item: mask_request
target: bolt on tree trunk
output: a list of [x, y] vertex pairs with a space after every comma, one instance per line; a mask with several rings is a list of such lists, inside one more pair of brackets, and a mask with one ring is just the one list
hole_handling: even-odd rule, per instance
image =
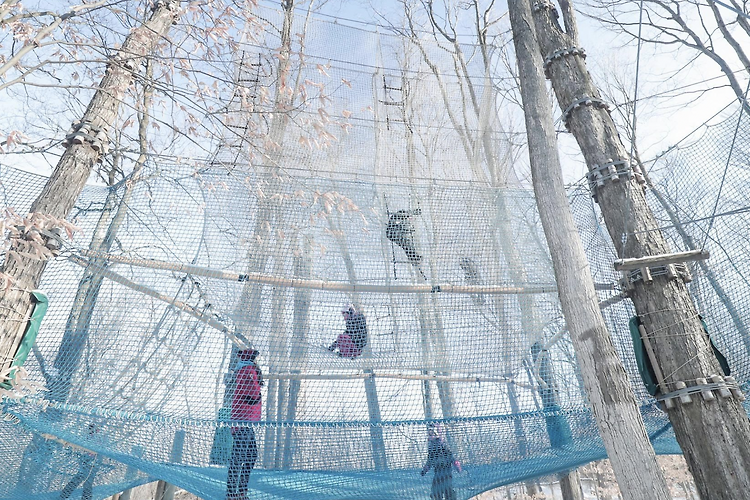
[[565, 195], [550, 106], [546, 102], [547, 96], [532, 21], [531, 6], [529, 0], [509, 0], [508, 4], [520, 77], [533, 181], [540, 216], [551, 254], [562, 307], [576, 352], [583, 379], [605, 448], [611, 459], [625, 499], [653, 500], [670, 498], [666, 482], [659, 467], [626, 373], [619, 360], [601, 314], [587, 260]]
[[[733, 397], [718, 397], [708, 400], [696, 395], [690, 403], [680, 403], [678, 399], [668, 415], [702, 498], [711, 500], [750, 499], [750, 426], [747, 415], [739, 400]], [[577, 42], [562, 30], [557, 20], [554, 6], [546, 1], [535, 2], [533, 17], [541, 56], [548, 58], [547, 71], [567, 125], [575, 137], [592, 175], [602, 172], [600, 165], [622, 161], [628, 170], [631, 163], [614, 124], [588, 72], [580, 50], [573, 51]], [[722, 373], [685, 284], [681, 278], [664, 275], [650, 280], [642, 279], [633, 283], [629, 296], [653, 347], [656, 363], [664, 375], [664, 382], [659, 389], [663, 395], [683, 385], [694, 386], [698, 380]], [[609, 233], [619, 257], [640, 257], [670, 253], [670, 249], [646, 201], [644, 190], [633, 175], [620, 176], [618, 181], [609, 175], [594, 189]]]
[[[118, 53], [111, 61], [81, 121], [81, 132], [85, 126], [89, 131], [99, 130], [103, 134], [113, 126], [123, 97], [145, 57], [152, 53], [171, 27], [175, 20], [179, 4], [178, 0], [156, 1], [150, 18], [128, 35]], [[41, 193], [29, 210], [62, 219], [68, 215], [100, 157], [104, 148], [101, 144], [85, 140], [70, 142]], [[0, 293], [0, 352], [15, 353], [21, 340], [21, 332], [17, 331], [17, 311], [24, 311], [28, 308], [31, 296], [28, 291], [38, 287], [45, 266], [44, 262], [16, 254], [15, 259], [6, 259], [1, 271], [14, 279], [14, 286]], [[11, 363], [5, 360], [0, 369]], [[18, 242], [12, 242], [11, 252]]]

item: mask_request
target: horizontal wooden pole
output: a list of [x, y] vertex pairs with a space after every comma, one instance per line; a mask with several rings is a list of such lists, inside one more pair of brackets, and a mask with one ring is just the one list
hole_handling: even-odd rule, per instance
[[648, 267], [662, 266], [677, 263], [682, 263], [692, 261], [706, 260], [710, 257], [710, 253], [705, 250], [692, 250], [690, 251], [666, 254], [662, 254], [637, 258], [616, 259], [613, 264], [616, 271], [621, 271], [637, 269]]
[[[557, 286], [553, 283], [516, 286], [472, 285], [454, 285], [450, 284], [432, 285], [428, 284], [406, 285], [390, 285], [354, 284], [347, 282], [280, 277], [259, 273], [244, 274], [179, 263], [173, 263], [152, 259], [140, 259], [85, 250], [80, 253], [88, 258], [104, 260], [108, 262], [128, 264], [138, 267], [166, 270], [194, 275], [239, 282], [250, 282], [288, 288], [311, 289], [352, 293], [437, 293], [506, 295], [557, 293]], [[595, 284], [597, 290], [612, 290], [614, 285], [606, 284]]]
[[520, 383], [511, 378], [507, 377], [466, 376], [408, 373], [391, 373], [373, 372], [367, 373], [359, 371], [351, 373], [335, 372], [331, 373], [322, 372], [312, 373], [263, 373], [264, 379], [291, 380], [353, 380], [373, 378], [423, 381], [475, 383], [502, 383], [511, 384], [531, 389], [535, 389], [533, 385]]

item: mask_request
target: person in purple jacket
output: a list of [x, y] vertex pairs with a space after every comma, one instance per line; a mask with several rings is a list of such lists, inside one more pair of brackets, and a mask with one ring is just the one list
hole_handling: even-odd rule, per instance
[[434, 473], [430, 498], [433, 500], [456, 500], [456, 496], [453, 487], [452, 469], [455, 468], [459, 473], [462, 471], [460, 462], [454, 459], [453, 453], [448, 445], [445, 441], [439, 434], [438, 428], [434, 425], [428, 425], [428, 444], [427, 448], [428, 452], [427, 460], [421, 471], [422, 477], [432, 468]]
[[360, 356], [368, 341], [368, 336], [365, 316], [360, 312], [355, 309], [354, 305], [348, 305], [342, 310], [342, 314], [345, 320], [345, 331], [338, 335], [337, 339], [327, 348], [334, 352], [338, 349], [338, 356], [352, 359]]

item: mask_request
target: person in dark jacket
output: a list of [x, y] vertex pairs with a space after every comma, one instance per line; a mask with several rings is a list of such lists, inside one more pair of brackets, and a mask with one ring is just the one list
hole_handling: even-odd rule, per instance
[[233, 443], [228, 469], [227, 488], [227, 500], [247, 500], [247, 492], [250, 475], [258, 456], [258, 452], [254, 430], [251, 426], [236, 424], [260, 421], [262, 411], [261, 388], [264, 384], [261, 371], [255, 361], [259, 353], [256, 349], [247, 349], [238, 351], [238, 359], [235, 369], [235, 382], [231, 406], [232, 433]]
[[434, 426], [428, 426], [428, 455], [427, 460], [421, 471], [422, 477], [432, 468], [434, 473], [430, 498], [433, 500], [455, 500], [456, 498], [452, 483], [452, 470], [455, 466], [457, 472], [461, 473], [461, 464], [455, 459], [450, 448], [443, 438], [439, 434], [438, 429]]
[[[96, 453], [86, 450], [79, 455], [79, 469], [77, 473], [63, 488], [59, 497], [62, 500], [70, 498], [80, 484], [83, 482], [81, 500], [92, 500], [93, 494], [93, 484], [97, 474], [100, 464], [100, 459]], [[90, 437], [94, 438], [99, 430], [96, 424], [89, 424], [88, 431]]]
[[[469, 285], [481, 285], [482, 281], [481, 276], [475, 263], [471, 258], [463, 257], [459, 261], [459, 266], [464, 272], [466, 283]], [[480, 294], [472, 294], [472, 300], [478, 305], [484, 305], [485, 302], [484, 295]]]
[[327, 348], [334, 352], [338, 349], [338, 356], [352, 359], [361, 355], [363, 350], [367, 344], [368, 340], [367, 326], [365, 317], [361, 312], [357, 311], [353, 305], [349, 305], [342, 310], [342, 314], [345, 320], [346, 327], [344, 332], [338, 335], [337, 339]]
[[426, 278], [421, 269], [420, 264], [423, 256], [419, 254], [414, 236], [415, 228], [411, 218], [421, 214], [421, 209], [413, 210], [399, 210], [390, 215], [386, 228], [386, 237], [392, 242], [401, 247], [404, 251], [408, 260], [419, 272], [422, 276]]

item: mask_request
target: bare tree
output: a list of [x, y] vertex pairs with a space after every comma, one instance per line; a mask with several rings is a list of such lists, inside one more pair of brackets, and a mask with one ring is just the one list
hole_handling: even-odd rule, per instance
[[609, 455], [626, 499], [670, 498], [666, 483], [659, 467], [626, 373], [618, 357], [598, 306], [598, 301], [582, 244], [576, 233], [575, 226], [562, 182], [562, 172], [556, 146], [555, 133], [534, 30], [530, 3], [523, 1], [513, 1], [509, 6], [525, 112], [533, 181], [542, 223], [549, 243], [560, 297], [568, 328], [575, 346], [581, 372], [605, 447]]
[[[641, 336], [653, 346], [653, 361], [660, 371], [659, 390], [665, 399], [670, 420], [702, 498], [733, 499], [750, 497], [750, 475], [747, 470], [750, 457], [750, 427], [745, 410], [738, 399], [733, 397], [691, 397], [674, 400], [674, 391], [688, 387], [698, 390], [706, 379], [724, 382], [719, 375], [721, 370], [682, 277], [678, 272], [652, 277], [645, 263], [637, 277], [626, 272], [628, 291], [642, 327]], [[670, 250], [647, 203], [642, 185], [644, 181], [621, 142], [615, 126], [588, 72], [577, 41], [558, 24], [555, 6], [547, 2], [536, 2], [533, 14], [534, 25], [540, 50], [566, 124], [576, 138], [589, 169], [589, 175], [610, 236], [620, 258], [635, 258], [670, 255]], [[611, 381], [599, 372], [600, 383], [609, 389], [605, 397], [614, 397]], [[562, 8], [571, 8], [566, 2]], [[572, 17], [572, 10], [565, 18]]]
[[[69, 143], [42, 192], [31, 206], [30, 212], [61, 219], [68, 214], [93, 169], [107, 148], [107, 134], [116, 118], [122, 97], [126, 92], [145, 57], [153, 52], [172, 26], [179, 8], [179, 2], [174, 0], [156, 2], [150, 16], [141, 26], [130, 33], [113, 59], [81, 120], [76, 126], [75, 136]], [[37, 287], [45, 266], [45, 261], [20, 251], [24, 241], [33, 237], [29, 234], [33, 228], [28, 228], [15, 240], [7, 253], [2, 272], [14, 285], [5, 289], [0, 297], [0, 351], [12, 359], [21, 339], [20, 332], [15, 328], [18, 312], [28, 308], [30, 296], [27, 290]]]
[[[750, 36], [750, 21], [747, 3], [733, 0], [721, 3], [710, 0], [705, 2], [691, 1], [646, 0], [642, 3], [643, 11], [641, 16], [639, 3], [623, 0], [606, 1], [586, 0], [587, 13], [605, 26], [618, 32], [633, 40], [637, 40], [640, 32], [641, 41], [667, 50], [671, 49], [680, 63], [675, 72], [684, 74], [686, 70], [700, 60], [709, 61], [717, 68], [732, 92], [743, 105], [744, 110], [750, 114], [750, 105], [747, 101], [747, 85], [742, 82], [750, 78], [750, 56], [746, 49]], [[701, 70], [700, 75], [705, 79], [706, 73]], [[682, 56], [686, 48], [688, 53], [686, 57]]]

